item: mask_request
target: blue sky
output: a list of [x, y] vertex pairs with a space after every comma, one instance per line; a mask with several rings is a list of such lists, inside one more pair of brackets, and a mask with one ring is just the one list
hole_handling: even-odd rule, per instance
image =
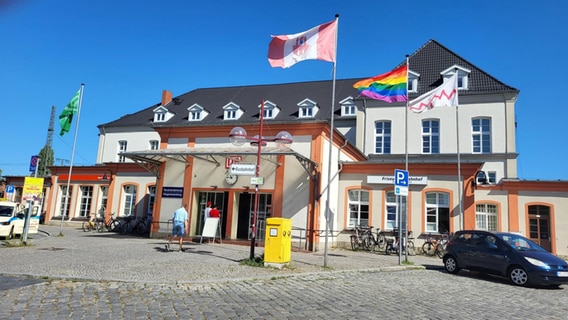
[[55, 131], [52, 144], [56, 158], [70, 160], [75, 129], [61, 138], [57, 118], [81, 84], [85, 84], [74, 165], [91, 165], [95, 163], [98, 143], [98, 126], [160, 102], [162, 90], [170, 90], [176, 96], [199, 88], [325, 80], [332, 79], [332, 63], [320, 61], [304, 61], [288, 69], [271, 68], [266, 60], [270, 34], [293, 34], [334, 19], [335, 13], [339, 14], [337, 66], [337, 78], [367, 78], [390, 70], [430, 39], [434, 39], [499, 80], [521, 91], [516, 105], [517, 131], [518, 173], [521, 179], [568, 180], [568, 170], [565, 165], [568, 145], [563, 137], [568, 111], [562, 102], [563, 89], [568, 87], [567, 75], [568, 27], [568, 1], [478, 1], [377, 1], [359, 2], [334, 0], [320, 1], [204, 1], [60, 0], [50, 1], [28, 0], [0, 0], [0, 100], [2, 104], [2, 146], [0, 150], [0, 167], [5, 175], [27, 175], [31, 156], [38, 153], [45, 144], [52, 105], [56, 106]]

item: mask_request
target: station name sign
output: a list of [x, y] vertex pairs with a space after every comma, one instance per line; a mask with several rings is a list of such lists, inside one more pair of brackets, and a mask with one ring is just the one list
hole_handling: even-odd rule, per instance
[[256, 164], [242, 163], [233, 163], [230, 167], [230, 174], [232, 174], [241, 176], [255, 176], [256, 174]]
[[[394, 176], [367, 176], [367, 183], [370, 184], [393, 184], [394, 182]], [[428, 177], [426, 176], [409, 176], [409, 185], [427, 185], [428, 183]]]

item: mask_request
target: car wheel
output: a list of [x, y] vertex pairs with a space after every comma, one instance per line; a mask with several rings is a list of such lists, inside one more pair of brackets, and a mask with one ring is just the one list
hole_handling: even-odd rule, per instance
[[528, 275], [527, 273], [522, 267], [518, 266], [514, 266], [510, 268], [508, 273], [510, 281], [514, 284], [519, 286], [523, 286], [527, 284], [528, 282]]
[[452, 256], [447, 256], [444, 260], [444, 267], [446, 271], [452, 274], [456, 274], [459, 272], [459, 268], [456, 259]]

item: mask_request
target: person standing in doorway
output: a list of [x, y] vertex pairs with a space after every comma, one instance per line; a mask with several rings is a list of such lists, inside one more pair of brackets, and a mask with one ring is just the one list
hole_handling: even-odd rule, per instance
[[215, 205], [212, 205], [211, 211], [209, 213], [209, 217], [214, 218], [219, 218], [220, 216], [220, 211], [218, 210], [218, 206], [214, 204]]
[[210, 212], [212, 208], [211, 209], [212, 205], [212, 203], [213, 202], [209, 201], [208, 200], [207, 205], [204, 212], [204, 224], [205, 222], [210, 216]]
[[166, 247], [166, 251], [170, 251], [170, 246], [172, 241], [177, 238], [179, 242], [179, 251], [182, 252], [183, 239], [186, 230], [188, 230], [189, 221], [187, 209], [187, 203], [183, 203], [181, 207], [174, 212], [173, 219], [173, 224], [172, 235], [169, 240], [165, 247]]

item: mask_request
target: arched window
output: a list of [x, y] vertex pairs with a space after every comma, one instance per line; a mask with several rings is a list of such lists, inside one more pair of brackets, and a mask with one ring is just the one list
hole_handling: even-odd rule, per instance
[[427, 192], [426, 195], [426, 232], [434, 232], [438, 233], [449, 232], [450, 211], [449, 204], [449, 194], [442, 192]]
[[134, 185], [125, 185], [123, 188], [123, 206], [122, 215], [124, 216], [133, 215], [137, 214], [135, 212], [136, 199], [137, 187]]
[[349, 216], [348, 227], [352, 228], [358, 226], [368, 226], [369, 220], [369, 192], [364, 190], [358, 189], [349, 190], [348, 195], [348, 200]]

